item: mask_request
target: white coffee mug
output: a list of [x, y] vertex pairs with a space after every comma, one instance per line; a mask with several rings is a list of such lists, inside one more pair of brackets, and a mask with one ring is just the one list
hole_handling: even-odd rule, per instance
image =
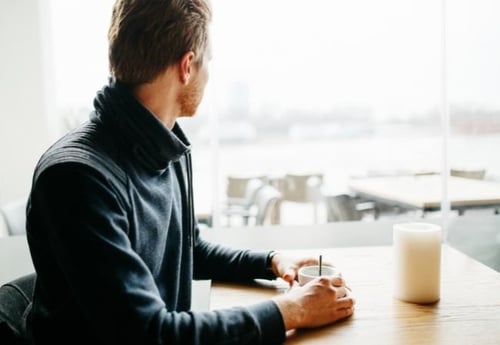
[[329, 266], [322, 266], [320, 275], [320, 265], [315, 265], [313, 266], [306, 266], [299, 269], [298, 274], [298, 279], [299, 285], [303, 286], [312, 280], [320, 276], [327, 276], [331, 277], [338, 276], [339, 272], [333, 267]]

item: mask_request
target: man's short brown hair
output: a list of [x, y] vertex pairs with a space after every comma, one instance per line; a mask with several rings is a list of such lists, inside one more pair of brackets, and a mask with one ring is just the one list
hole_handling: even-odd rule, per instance
[[108, 35], [110, 72], [113, 77], [128, 85], [133, 86], [152, 81], [156, 77], [169, 66], [177, 62], [187, 51], [193, 51], [200, 64], [208, 47], [208, 26], [211, 19], [211, 11], [208, 0], [117, 0], [114, 5], [111, 24]]

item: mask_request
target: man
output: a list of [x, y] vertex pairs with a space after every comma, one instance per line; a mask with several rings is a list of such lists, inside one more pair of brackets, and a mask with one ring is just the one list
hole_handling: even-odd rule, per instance
[[110, 82], [96, 96], [90, 121], [57, 142], [42, 156], [35, 171], [27, 214], [27, 233], [37, 278], [29, 326], [35, 344], [268, 344], [284, 342], [286, 330], [327, 324], [353, 314], [353, 301], [342, 279], [321, 278], [274, 299], [246, 307], [208, 312], [190, 312], [191, 280], [207, 278], [232, 281], [248, 281], [254, 278], [272, 279], [279, 276], [292, 283], [300, 266], [317, 262], [313, 259], [292, 260], [281, 254], [228, 249], [204, 241], [199, 237], [193, 212], [192, 173], [189, 143], [176, 121], [178, 117], [194, 115], [201, 100], [208, 77], [209, 42], [208, 31], [211, 12], [206, 0], [116, 0], [109, 35]]

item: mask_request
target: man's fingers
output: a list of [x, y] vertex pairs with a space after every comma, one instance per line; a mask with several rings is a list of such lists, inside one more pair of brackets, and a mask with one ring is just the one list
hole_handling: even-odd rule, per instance
[[286, 269], [284, 275], [283, 273], [282, 279], [286, 281], [291, 284], [292, 284], [295, 279], [296, 275], [295, 270], [291, 268], [287, 268], [289, 269]]
[[342, 298], [347, 296], [347, 291], [345, 287], [334, 287], [336, 294], [337, 298]]
[[337, 312], [340, 313], [341, 318], [347, 317], [352, 315], [354, 311], [354, 308], [350, 307], [348, 308], [346, 308], [338, 309]]
[[337, 309], [351, 308], [355, 305], [355, 299], [351, 297], [342, 297], [344, 298], [339, 298], [336, 300], [337, 304], [337, 306], [336, 304]]
[[335, 276], [332, 280], [332, 282], [333, 286], [338, 287], [346, 286], [345, 285], [345, 280], [340, 276]]

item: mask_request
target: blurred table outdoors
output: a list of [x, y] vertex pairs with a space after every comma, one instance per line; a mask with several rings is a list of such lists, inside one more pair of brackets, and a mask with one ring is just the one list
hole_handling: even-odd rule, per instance
[[[442, 175], [434, 174], [432, 175], [398, 176], [351, 179], [349, 183], [349, 188], [356, 196], [385, 205], [413, 209], [419, 209], [424, 212], [439, 210], [442, 197]], [[495, 208], [495, 213], [500, 206], [500, 183], [450, 176], [448, 190], [451, 208], [462, 214], [466, 209], [475, 208]]]
[[[443, 344], [468, 345], [472, 344], [491, 345], [500, 343], [500, 273], [493, 270], [449, 247], [444, 244], [443, 249], [441, 299], [438, 303], [431, 305], [419, 305], [402, 302], [392, 297], [392, 246], [372, 247], [357, 247], [318, 249], [309, 252], [315, 255], [320, 253], [329, 258], [342, 272], [352, 289], [357, 302], [354, 317], [323, 328], [290, 332], [286, 344], [333, 344], [337, 345], [368, 344], [400, 345]], [[264, 300], [283, 292], [275, 287], [263, 286], [245, 286], [214, 282], [212, 287], [211, 308], [215, 309], [248, 304]]]

